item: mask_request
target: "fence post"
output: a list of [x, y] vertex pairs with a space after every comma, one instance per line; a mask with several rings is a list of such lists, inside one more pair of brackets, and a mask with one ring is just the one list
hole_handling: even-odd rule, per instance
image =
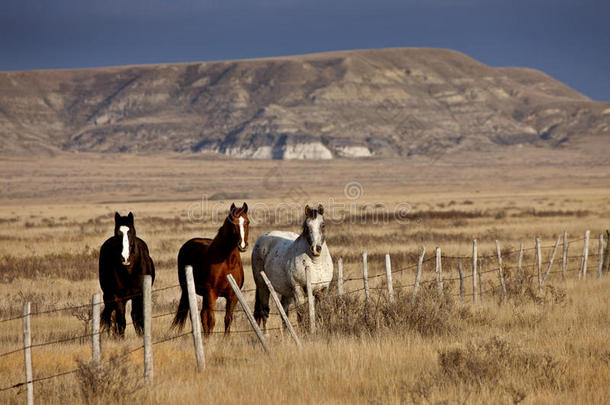
[[315, 328], [316, 330], [315, 321], [315, 304], [313, 294], [311, 276], [311, 270], [308, 265], [305, 270], [306, 276], [307, 299], [308, 303], [308, 308], [310, 328], [310, 332], [312, 335], [315, 334]]
[[482, 257], [479, 261], [478, 277], [479, 293], [479, 297], [481, 304], [483, 301], [483, 288], [484, 286], [482, 282], [482, 273], [483, 263], [483, 259]]
[[535, 242], [536, 250], [536, 261], [537, 267], [538, 285], [540, 291], [542, 284], [542, 280], [541, 269], [542, 263], [541, 250], [540, 241], [539, 237], [536, 237], [536, 244]]
[[564, 231], [563, 235], [563, 239], [562, 266], [562, 270], [561, 268], [562, 274], [562, 281], [565, 280], [565, 274], [567, 270], [568, 247], [567, 235], [568, 237], [567, 231]]
[[610, 231], [606, 230], [606, 253], [604, 256], [604, 263], [602, 266], [602, 272], [605, 271], [607, 275], [610, 271]]
[[464, 300], [464, 291], [463, 276], [463, 272], [461, 259], [458, 259], [458, 269], [460, 285], [459, 284], [460, 294], [460, 300], [463, 304]]
[[34, 405], [33, 376], [31, 350], [31, 334], [30, 313], [31, 305], [29, 301], [23, 304], [23, 331], [24, 353], [25, 374], [26, 378], [27, 402], [28, 405]]
[[502, 259], [500, 245], [498, 239], [494, 242], [496, 243], [496, 247], [498, 262], [498, 270], [500, 283], [502, 288], [503, 296], [505, 299], [507, 294], [505, 282], [503, 275]]
[[97, 293], [92, 295], [92, 327], [91, 331], [92, 337], [92, 360], [96, 367], [100, 365], [101, 360], [100, 339], [100, 312], [102, 297], [101, 293]]
[[520, 247], [518, 261], [518, 276], [521, 277], [522, 271], [522, 264], [524, 248], [523, 243], [520, 243]]
[[579, 274], [579, 279], [586, 279], [587, 267], [588, 258], [589, 242], [590, 232], [588, 229], [585, 233], [585, 237], [584, 241], [583, 250], [582, 256], [581, 267]]
[[416, 278], [415, 280], [412, 301], [414, 304], [416, 297], [419, 287], [422, 271], [424, 255], [425, 255], [425, 247], [422, 246], [419, 257], [418, 261]]
[[390, 255], [386, 253], [385, 258], [385, 266], [387, 282], [387, 285], [389, 297], [390, 302], [394, 302], [394, 298], [393, 283], [392, 279], [391, 262]]
[[147, 384], [152, 384], [153, 380], [153, 358], [151, 329], [152, 317], [152, 302], [151, 297], [152, 283], [152, 279], [151, 275], [143, 275], [143, 307], [144, 329], [144, 379]]
[[193, 269], [191, 265], [187, 265], [185, 268], [185, 273], [187, 284], [187, 290], [188, 296], [190, 317], [192, 328], [192, 334], [197, 366], [197, 371], [201, 373], [206, 367], [201, 333], [201, 326], [197, 302], [195, 284], [194, 282]]
[[477, 291], [477, 243], [476, 238], [473, 242], [472, 265], [472, 274], [473, 296], [473, 303], [476, 304], [478, 300]]
[[362, 253], [362, 266], [363, 282], [365, 291], [366, 301], [368, 302], [370, 298], [370, 294], [368, 280], [368, 271], [367, 256], [367, 252], [365, 249]]
[[265, 341], [264, 337], [253, 316], [244, 298], [242, 293], [234, 279], [232, 275], [228, 273], [227, 279], [237, 297], [240, 304], [259, 340], [264, 350], [268, 353], [269, 349]]
[[337, 287], [339, 296], [343, 296], [344, 292], [343, 283], [343, 262], [342, 258], [339, 258], [337, 263], [338, 271]]
[[271, 296], [280, 314], [283, 321], [296, 344], [300, 348], [302, 348], [302, 345], [288, 318], [280, 301], [270, 281], [263, 270], [260, 274], [268, 288]]
[[436, 279], [438, 294], [441, 295], [443, 294], [442, 270], [441, 254], [441, 250], [440, 247], [437, 247], [436, 250], [435, 271], [436, 275]]
[[552, 252], [548, 267], [542, 280], [542, 284], [543, 284], [547, 281], [546, 280], [550, 273], [551, 268], [554, 261], [555, 254], [561, 238], [562, 237], [558, 236]]
[[602, 273], [603, 259], [603, 233], [600, 233], [599, 236], [598, 260], [598, 264], [597, 279], [601, 278]]

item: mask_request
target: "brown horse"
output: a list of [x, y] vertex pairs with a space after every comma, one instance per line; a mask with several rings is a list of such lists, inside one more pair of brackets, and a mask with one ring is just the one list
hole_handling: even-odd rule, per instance
[[248, 245], [248, 228], [249, 220], [247, 215], [248, 207], [245, 202], [242, 207], [238, 208], [232, 203], [229, 214], [214, 239], [202, 238], [195, 238], [188, 241], [181, 247], [178, 256], [178, 277], [182, 292], [180, 302], [174, 319], [172, 323], [172, 328], [182, 329], [189, 312], [189, 306], [185, 272], [185, 266], [192, 266], [196, 291], [203, 299], [201, 314], [201, 320], [204, 333], [207, 337], [212, 333], [215, 322], [214, 312], [217, 298], [222, 297], [226, 298], [225, 335], [229, 335], [233, 312], [237, 299], [226, 277], [231, 274], [241, 289], [243, 285], [244, 276], [240, 252], [246, 252]]

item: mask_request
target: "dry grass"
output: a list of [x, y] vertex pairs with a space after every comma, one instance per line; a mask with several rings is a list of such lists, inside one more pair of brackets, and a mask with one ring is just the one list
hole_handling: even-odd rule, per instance
[[[548, 262], [555, 236], [567, 229], [570, 240], [581, 238], [586, 228], [592, 230], [591, 253], [597, 253], [597, 234], [608, 226], [610, 195], [607, 167], [572, 167], [568, 175], [552, 163], [529, 169], [513, 165], [476, 167], [472, 165], [429, 166], [421, 162], [383, 162], [281, 163], [282, 181], [269, 188], [264, 183], [277, 162], [209, 162], [194, 160], [136, 158], [126, 169], [111, 157], [93, 157], [89, 159], [49, 160], [45, 172], [38, 161], [0, 162], [10, 175], [0, 197], [0, 320], [20, 314], [22, 301], [31, 301], [33, 312], [87, 303], [99, 288], [97, 280], [97, 249], [111, 233], [114, 210], [134, 210], [138, 235], [147, 241], [158, 270], [154, 289], [177, 285], [175, 262], [179, 245], [192, 236], [212, 236], [220, 224], [212, 218], [188, 217], [203, 195], [215, 195], [212, 203], [227, 208], [231, 203], [220, 198], [249, 196], [252, 221], [250, 241], [272, 228], [297, 230], [300, 212], [305, 202], [327, 202], [330, 196], [343, 206], [329, 212], [328, 243], [334, 258], [343, 257], [346, 278], [357, 278], [361, 271], [361, 249], [368, 250], [370, 276], [384, 273], [383, 256], [391, 252], [394, 275], [396, 302], [389, 302], [382, 277], [371, 278], [372, 298], [367, 304], [361, 292], [338, 298], [334, 293], [322, 298], [317, 307], [318, 335], [308, 335], [306, 313], [298, 326], [295, 313], [291, 315], [304, 341], [304, 349], [298, 352], [286, 334], [274, 329], [268, 339], [273, 354], [266, 356], [251, 333], [236, 333], [227, 341], [218, 333], [205, 343], [207, 370], [197, 375], [190, 336], [154, 345], [155, 381], [153, 388], [140, 388], [142, 350], [124, 356], [124, 350], [135, 350], [141, 343], [130, 326], [124, 343], [103, 337], [104, 366], [98, 370], [86, 362], [91, 353], [87, 338], [33, 349], [35, 378], [76, 369], [80, 372], [36, 383], [36, 397], [47, 403], [198, 403], [205, 401], [221, 404], [284, 402], [299, 404], [322, 403], [606, 403], [610, 401], [609, 301], [610, 278], [595, 279], [597, 256], [591, 255], [587, 281], [575, 280], [583, 241], [570, 243], [567, 280], [562, 282], [558, 256], [546, 285], [539, 290], [532, 249], [535, 236], [543, 238], [543, 262]], [[88, 318], [85, 310], [53, 312], [32, 318], [34, 344], [85, 335]], [[0, 386], [10, 385], [23, 380], [23, 353], [0, 357]], [[477, 238], [482, 259], [482, 302], [473, 307], [470, 259], [472, 238]], [[21, 344], [20, 319], [0, 324], [0, 353], [19, 349]], [[172, 313], [177, 304], [178, 290], [171, 288], [153, 295], [154, 314]], [[415, 303], [411, 298], [414, 268], [421, 245], [427, 250], [422, 288]], [[442, 247], [445, 294], [439, 298], [434, 282], [434, 247]], [[499, 290], [494, 240], [501, 241], [508, 296]], [[153, 341], [171, 338], [169, 315], [153, 319]], [[355, 201], [342, 195], [346, 181], [360, 181], [365, 194]], [[0, 403], [23, 403], [23, 388], [0, 392]], [[465, 303], [460, 303], [456, 256], [463, 256]], [[402, 223], [383, 212], [405, 201], [409, 209]], [[248, 252], [242, 258], [246, 268], [245, 290], [253, 288]], [[517, 255], [520, 242], [526, 247], [521, 276], [517, 276]], [[238, 313], [233, 330], [250, 329], [243, 314]], [[346, 281], [346, 292], [362, 288], [361, 280]], [[306, 195], [295, 193], [295, 184], [308, 190]], [[271, 317], [270, 328], [279, 326], [277, 315]], [[286, 208], [269, 213], [263, 205]], [[86, 162], [91, 170], [73, 173]], [[505, 181], [505, 189], [497, 191], [497, 181]], [[45, 184], [51, 177], [57, 189]], [[199, 176], [211, 172], [209, 180]]]

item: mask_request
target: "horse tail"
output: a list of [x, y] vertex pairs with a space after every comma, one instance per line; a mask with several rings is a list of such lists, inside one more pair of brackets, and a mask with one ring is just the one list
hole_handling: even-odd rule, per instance
[[180, 330], [183, 328], [189, 313], [189, 308], [188, 293], [183, 289], [182, 293], [177, 311], [171, 325], [172, 330], [176, 328]]
[[[182, 330], [190, 309], [189, 304], [189, 299], [188, 290], [186, 284], [185, 275], [186, 271], [180, 272], [180, 269], [178, 269], [178, 278], [180, 282], [180, 287], [182, 290], [182, 294], [180, 297], [180, 302], [178, 305], [178, 309], [173, 319], [171, 328], [174, 329]], [[191, 267], [191, 270], [194, 269], [190, 266], [184, 266], [184, 268]]]

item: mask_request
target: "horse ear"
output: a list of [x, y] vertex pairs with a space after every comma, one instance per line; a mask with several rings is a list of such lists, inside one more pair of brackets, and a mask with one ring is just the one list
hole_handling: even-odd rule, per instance
[[114, 216], [115, 221], [115, 224], [119, 222], [120, 218], [120, 214], [117, 212], [115, 212], [115, 218]]
[[323, 215], [324, 213], [324, 209], [322, 205], [323, 204], [319, 204], [317, 210], [320, 215]]
[[242, 211], [245, 213], [247, 213], [248, 209], [248, 206], [246, 202], [244, 202], [242, 206]]
[[128, 220], [133, 226], [134, 220], [134, 216], [132, 212], [129, 212], [128, 216]]
[[312, 213], [312, 211], [310, 207], [308, 206], [310, 205], [306, 205], [305, 209], [305, 213], [306, 217], [311, 217]]
[[233, 202], [230, 208], [230, 212], [233, 213], [235, 211], [236, 207], [234, 203]]

